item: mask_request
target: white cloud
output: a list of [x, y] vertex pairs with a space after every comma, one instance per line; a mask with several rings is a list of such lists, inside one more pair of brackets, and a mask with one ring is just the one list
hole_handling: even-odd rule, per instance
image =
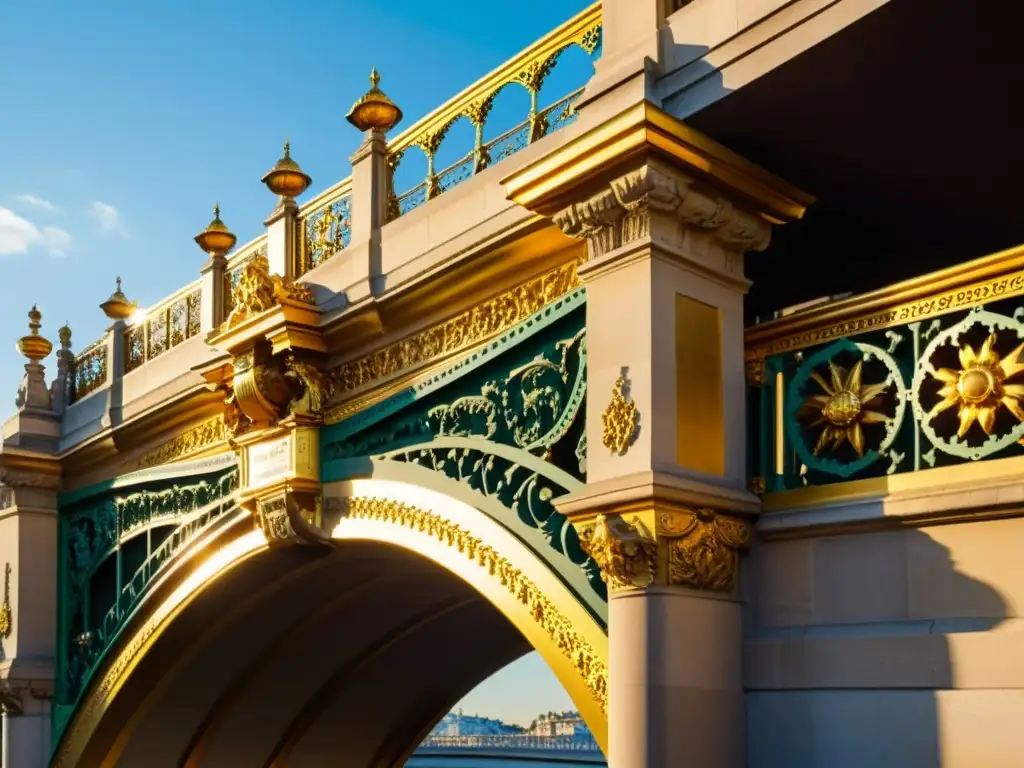
[[31, 248], [37, 246], [43, 248], [52, 256], [64, 256], [71, 245], [72, 237], [67, 231], [54, 227], [39, 227], [0, 205], [0, 256], [25, 253]]
[[116, 207], [103, 202], [95, 201], [90, 204], [88, 211], [90, 216], [95, 219], [101, 232], [119, 232], [123, 231], [120, 213]]
[[43, 199], [31, 194], [20, 194], [16, 199], [30, 206], [52, 212], [56, 212], [57, 208], [53, 203], [45, 199]]

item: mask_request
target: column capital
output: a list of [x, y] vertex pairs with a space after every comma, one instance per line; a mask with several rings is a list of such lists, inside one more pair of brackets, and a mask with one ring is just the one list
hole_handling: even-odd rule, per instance
[[568, 236], [587, 239], [589, 259], [596, 262], [613, 250], [633, 242], [648, 239], [653, 243], [680, 251], [686, 250], [686, 238], [705, 237], [731, 252], [761, 251], [767, 247], [770, 237], [770, 223], [763, 218], [739, 208], [712, 186], [703, 184], [693, 175], [655, 159], [645, 159], [641, 165], [607, 182], [605, 187], [586, 199], [569, 205], [552, 216], [552, 221]]
[[692, 235], [707, 236], [732, 253], [762, 250], [768, 245], [770, 225], [800, 219], [813, 198], [734, 153], [644, 100], [503, 179], [508, 198], [532, 211], [549, 216], [568, 235], [588, 240], [590, 260], [598, 259], [627, 243], [643, 240], [683, 252], [693, 251]]
[[600, 568], [604, 579], [613, 592], [654, 586], [685, 587], [698, 590], [729, 594], [733, 593], [739, 565], [739, 555], [750, 546], [751, 522], [759, 511], [759, 499], [749, 493], [666, 474], [641, 473], [590, 484], [582, 491], [556, 499], [556, 508], [574, 524], [584, 550]]
[[613, 592], [654, 586], [685, 587], [698, 590], [732, 594], [737, 581], [740, 553], [749, 548], [751, 525], [746, 517], [708, 507], [686, 507], [655, 502], [649, 508], [627, 512], [598, 512], [592, 516], [573, 520], [583, 549], [599, 566], [603, 578]]

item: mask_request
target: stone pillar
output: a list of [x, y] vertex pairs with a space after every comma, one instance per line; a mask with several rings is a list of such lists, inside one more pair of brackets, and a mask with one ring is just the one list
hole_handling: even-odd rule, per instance
[[[0, 768], [45, 768], [49, 760], [50, 700], [53, 693], [57, 603], [57, 494], [60, 472], [59, 463], [53, 455], [21, 448], [11, 452], [12, 444], [29, 445], [56, 439], [45, 434], [36, 436], [29, 433], [51, 430], [38, 430], [39, 416], [20, 414], [5, 423], [5, 432], [14, 433], [0, 448], [0, 586], [3, 590], [0, 596], [0, 712], [3, 716], [2, 753]], [[59, 427], [54, 413], [53, 423]]]
[[295, 278], [298, 273], [297, 248], [298, 205], [293, 197], [287, 197], [282, 199], [265, 223], [267, 230], [267, 257], [270, 273], [279, 275], [290, 280]]
[[0, 706], [2, 717], [2, 727], [0, 759], [0, 768], [44, 768], [48, 765], [51, 748], [50, 700], [46, 695], [36, 699], [32, 692], [27, 692], [16, 700]]
[[227, 264], [226, 252], [215, 252], [211, 253], [208, 260], [201, 269], [200, 328], [201, 333], [206, 334], [216, 329], [225, 320], [226, 294], [225, 276]]
[[609, 764], [611, 768], [657, 768], [686, 765], [731, 768], [745, 765], [744, 702], [741, 671], [742, 631], [738, 584], [739, 558], [750, 542], [750, 522], [759, 510], [759, 498], [747, 491], [743, 336], [744, 254], [767, 247], [771, 224], [800, 216], [810, 199], [650, 105], [642, 102], [505, 179], [508, 197], [551, 219], [565, 234], [586, 240], [588, 259], [578, 270], [587, 287], [587, 488], [557, 501], [609, 585]]
[[678, 0], [605, 0], [602, 4], [602, 29], [601, 56], [594, 64], [594, 73], [577, 105], [577, 109], [587, 111], [588, 119], [603, 119], [643, 99], [659, 105], [654, 82], [661, 73], [661, 64], [665, 57], [664, 47], [671, 44], [665, 21], [678, 4]]
[[382, 273], [380, 230], [386, 221], [389, 186], [386, 135], [381, 131], [372, 129], [365, 132], [363, 142], [350, 159], [352, 164], [351, 242], [348, 248], [349, 259], [364, 259], [371, 292], [376, 294], [380, 287], [378, 283]]

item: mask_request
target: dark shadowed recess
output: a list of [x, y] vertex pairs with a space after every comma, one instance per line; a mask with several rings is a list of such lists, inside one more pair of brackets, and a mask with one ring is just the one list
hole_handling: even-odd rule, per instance
[[817, 197], [804, 221], [777, 228], [768, 251], [747, 257], [747, 274], [755, 283], [747, 302], [748, 321], [796, 303], [848, 291], [859, 293], [1024, 243], [1022, 124], [1020, 101], [1024, 98], [1024, 65], [1020, 52], [1024, 5], [996, 0], [892, 0], [887, 5], [686, 120], [691, 125]]

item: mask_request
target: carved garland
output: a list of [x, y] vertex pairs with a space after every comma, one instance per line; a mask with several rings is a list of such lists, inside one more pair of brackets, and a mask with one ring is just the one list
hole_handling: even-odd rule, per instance
[[603, 713], [607, 712], [608, 676], [606, 667], [589, 644], [577, 634], [569, 621], [537, 585], [494, 549], [459, 526], [436, 514], [386, 499], [372, 498], [354, 498], [347, 501], [347, 517], [378, 521], [398, 525], [424, 533], [455, 549], [499, 579], [502, 586], [521, 603], [572, 663], [585, 682], [592, 695]]

